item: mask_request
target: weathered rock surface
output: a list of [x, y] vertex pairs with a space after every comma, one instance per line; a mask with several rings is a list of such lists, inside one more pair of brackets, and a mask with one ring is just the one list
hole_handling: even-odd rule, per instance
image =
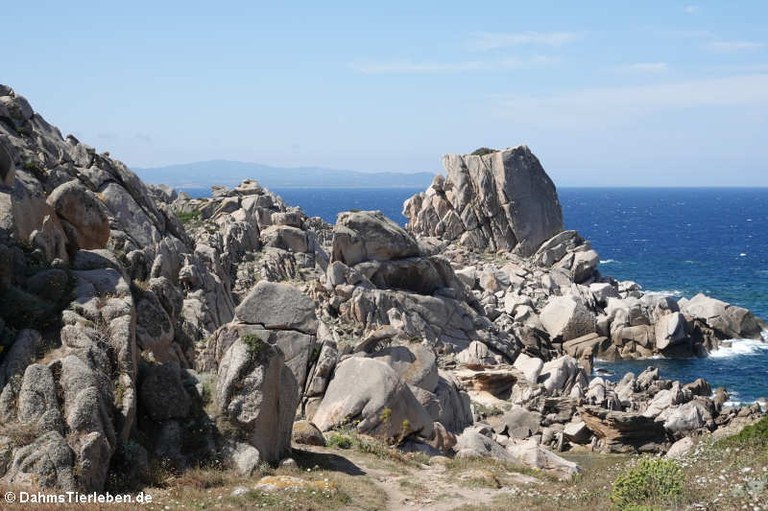
[[433, 426], [433, 419], [414, 396], [408, 386], [390, 366], [379, 360], [362, 357], [352, 357], [341, 362], [337, 367], [336, 372], [312, 420], [323, 432], [339, 426], [356, 423], [356, 428], [360, 433], [374, 434], [387, 438], [393, 438], [415, 434], [425, 438], [431, 438]]
[[592, 406], [587, 406], [579, 409], [579, 415], [586, 425], [601, 440], [601, 448], [611, 452], [626, 452], [632, 450], [643, 452], [656, 452], [662, 449], [666, 439], [666, 434], [662, 423], [656, 422], [653, 418], [630, 412], [612, 411]]
[[259, 324], [270, 330], [295, 330], [305, 333], [315, 333], [317, 329], [317, 321], [314, 311], [314, 302], [295, 287], [289, 284], [260, 281], [238, 307], [235, 312], [237, 319], [249, 324]]
[[290, 454], [292, 425], [299, 399], [297, 383], [293, 374], [284, 363], [282, 354], [268, 344], [247, 344], [238, 338], [227, 350], [220, 363], [216, 391], [218, 411], [221, 418], [237, 431], [236, 437], [256, 448], [264, 461], [276, 462]]
[[483, 155], [447, 155], [442, 159], [448, 177], [437, 176], [429, 190], [408, 200], [404, 206], [404, 213], [409, 219], [408, 228], [419, 235], [440, 237], [451, 241], [456, 240], [468, 247], [495, 250], [513, 250], [524, 256], [532, 255], [543, 242], [562, 230], [562, 214], [554, 185], [542, 168], [540, 163], [527, 147], [519, 146]]
[[339, 216], [334, 232], [332, 261], [338, 261], [350, 266], [366, 261], [384, 261], [412, 257], [420, 255], [420, 251], [415, 239], [404, 231], [396, 224], [378, 211], [345, 212]]
[[[593, 444], [605, 450], [663, 451], [673, 440], [704, 434], [759, 410], [724, 410], [727, 394], [701, 381], [684, 384], [662, 379], [657, 368], [625, 376], [618, 385], [602, 378], [587, 379], [594, 359], [705, 355], [729, 338], [758, 338], [765, 324], [746, 310], [700, 295], [689, 300], [646, 293], [635, 282], [618, 282], [599, 273], [597, 252], [576, 231], [564, 231], [555, 188], [527, 147], [445, 158], [447, 177], [437, 177], [429, 190], [407, 201], [408, 231], [376, 212], [344, 212], [334, 228], [291, 207], [250, 179], [233, 188], [214, 187], [211, 198], [192, 198], [163, 186], [147, 187], [123, 164], [59, 132], [8, 87], [0, 86], [0, 473], [1, 482], [102, 491], [111, 466], [129, 480], [149, 470], [150, 458], [162, 459], [180, 470], [217, 457], [248, 477], [264, 462], [276, 463], [290, 452], [291, 429], [297, 442], [324, 443], [312, 420], [325, 431], [349, 425], [431, 455], [492, 456], [568, 476], [575, 468], [545, 449]], [[29, 432], [11, 443], [6, 432]], [[473, 424], [477, 417], [494, 425]]]

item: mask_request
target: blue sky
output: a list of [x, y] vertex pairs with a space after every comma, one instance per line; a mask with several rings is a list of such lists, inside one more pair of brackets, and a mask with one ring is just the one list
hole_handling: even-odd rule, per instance
[[290, 166], [313, 165], [369, 171], [438, 171], [443, 153], [468, 152], [480, 146], [503, 147], [528, 143], [558, 185], [768, 186], [768, 3], [761, 1], [727, 2], [436, 2], [255, 2], [83, 2], [11, 2], [3, 6], [1, 83], [10, 84], [53, 124], [133, 166], [150, 166], [221, 158]]

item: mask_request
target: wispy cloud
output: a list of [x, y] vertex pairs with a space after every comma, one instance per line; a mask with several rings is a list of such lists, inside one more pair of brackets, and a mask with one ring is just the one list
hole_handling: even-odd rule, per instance
[[624, 72], [651, 74], [659, 74], [668, 72], [670, 68], [668, 64], [664, 62], [643, 62], [641, 63], [636, 63], [618, 67], [618, 70]]
[[469, 42], [469, 48], [473, 50], [485, 51], [516, 46], [531, 45], [554, 47], [559, 47], [577, 40], [582, 36], [574, 32], [546, 32], [526, 31], [528, 32], [510, 33], [485, 33], [475, 34]]
[[358, 62], [350, 64], [351, 69], [363, 74], [450, 74], [472, 72], [484, 72], [523, 69], [546, 65], [556, 61], [557, 59], [545, 56], [535, 56], [527, 59], [515, 58], [509, 58], [493, 60], [470, 60], [450, 62], [441, 62], [427, 61], [417, 62], [409, 60], [400, 60], [380, 62]]
[[761, 42], [751, 41], [726, 41], [721, 40], [717, 41], [711, 41], [704, 46], [708, 49], [715, 52], [726, 53], [747, 51], [751, 51], [759, 49], [765, 46], [765, 44]]
[[699, 6], [697, 5], [689, 4], [684, 7], [684, 12], [687, 14], [694, 14], [699, 11]]
[[501, 109], [505, 114], [526, 123], [551, 127], [570, 128], [582, 127], [586, 119], [602, 124], [630, 122], [634, 119], [656, 112], [702, 107], [723, 106], [745, 106], [764, 108], [768, 107], [768, 74], [756, 74], [717, 79], [698, 80], [643, 86], [589, 89], [549, 97], [511, 96], [502, 98]]

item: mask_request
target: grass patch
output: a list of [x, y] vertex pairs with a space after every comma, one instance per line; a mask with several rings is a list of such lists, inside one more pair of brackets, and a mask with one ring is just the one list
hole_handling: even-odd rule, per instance
[[768, 448], [768, 414], [756, 423], [746, 426], [737, 434], [719, 441], [715, 444], [720, 447], [757, 447]]
[[184, 211], [176, 213], [177, 217], [182, 224], [186, 224], [199, 221], [202, 215], [200, 210], [194, 210], [192, 211]]
[[429, 457], [425, 454], [416, 452], [412, 453], [404, 452], [382, 440], [371, 436], [359, 434], [353, 430], [332, 431], [326, 438], [327, 446], [344, 450], [353, 449], [363, 453], [372, 455], [380, 459], [394, 462], [405, 465], [414, 466], [421, 466], [429, 463]]

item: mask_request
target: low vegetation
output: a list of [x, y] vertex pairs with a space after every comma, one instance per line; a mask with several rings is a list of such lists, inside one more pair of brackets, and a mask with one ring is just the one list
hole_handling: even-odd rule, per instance
[[185, 211], [177, 212], [176, 215], [179, 220], [182, 224], [187, 224], [199, 221], [201, 218], [201, 211], [197, 210], [191, 211]]
[[614, 481], [610, 497], [614, 505], [621, 510], [627, 510], [636, 509], [641, 506], [651, 507], [668, 506], [673, 505], [682, 496], [684, 475], [680, 466], [676, 461], [662, 458], [653, 458], [647, 457], [639, 460], [635, 466], [629, 468]]
[[429, 462], [429, 457], [421, 453], [408, 453], [403, 451], [381, 439], [366, 435], [362, 435], [352, 430], [332, 431], [326, 438], [326, 442], [328, 447], [345, 450], [350, 449], [354, 449], [359, 452], [372, 455], [380, 459], [410, 466], [420, 466]]
[[246, 346], [249, 354], [252, 360], [255, 360], [260, 362], [264, 362], [268, 356], [271, 346], [269, 343], [261, 339], [258, 335], [252, 334], [247, 334], [240, 337], [242, 341]]
[[[583, 474], [570, 481], [560, 481], [542, 472], [495, 460], [434, 458], [430, 461], [424, 455], [404, 453], [378, 439], [358, 434], [352, 429], [333, 432], [327, 436], [328, 448], [293, 449], [294, 464], [278, 468], [263, 466], [248, 479], [216, 466], [194, 468], [181, 472], [158, 466], [153, 467], [152, 477], [131, 492], [142, 491], [153, 496], [153, 503], [139, 507], [143, 510], [222, 509], [314, 510], [451, 509], [466, 511], [548, 510], [591, 511], [599, 510], [634, 511], [689, 510], [723, 511], [734, 510], [764, 511], [768, 496], [768, 448], [765, 435], [768, 419], [763, 419], [733, 436], [716, 441], [703, 439], [687, 454], [675, 462], [662, 457], [610, 455], [587, 452], [564, 454], [583, 467]], [[257, 485], [266, 476], [278, 481], [279, 489], [271, 491]], [[78, 509], [92, 511], [105, 508], [86, 504]], [[35, 508], [45, 511], [62, 507], [41, 505]], [[121, 505], [121, 509], [140, 509], [135, 507]], [[24, 509], [19, 505], [7, 509]], [[5, 485], [0, 491], [11, 490]]]
[[478, 156], [483, 156], [489, 154], [491, 154], [497, 152], [497, 150], [491, 148], [485, 147], [481, 147], [472, 152], [471, 155]]

